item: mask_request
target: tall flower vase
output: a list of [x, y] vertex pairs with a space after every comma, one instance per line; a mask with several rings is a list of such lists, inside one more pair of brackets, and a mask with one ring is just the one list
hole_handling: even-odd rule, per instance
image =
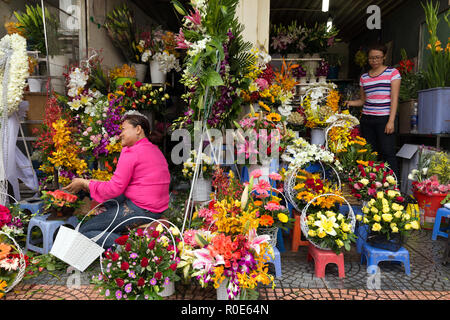
[[139, 82], [143, 82], [145, 81], [145, 77], [147, 72], [147, 66], [146, 64], [142, 64], [134, 63], [131, 65], [135, 68], [136, 72], [136, 77]]
[[325, 145], [325, 129], [321, 128], [315, 128], [311, 129], [311, 144], [321, 145], [321, 146]]
[[159, 62], [155, 61], [156, 60], [151, 60], [150, 63], [150, 69], [151, 79], [152, 83], [165, 83], [166, 79], [166, 73], [160, 70], [160, 66]]
[[229, 296], [227, 292], [227, 288], [229, 283], [229, 279], [227, 278], [224, 280], [223, 280], [219, 287], [216, 290], [217, 296], [217, 300], [239, 300], [240, 298], [240, 294], [239, 294], [236, 296], [234, 296], [231, 292], [231, 297]]

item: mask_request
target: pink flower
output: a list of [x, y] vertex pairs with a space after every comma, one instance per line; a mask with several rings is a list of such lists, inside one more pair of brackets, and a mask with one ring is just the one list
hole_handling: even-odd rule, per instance
[[375, 190], [377, 189], [371, 188], [368, 189], [368, 194], [371, 195], [376, 195], [377, 191]]
[[177, 45], [176, 49], [189, 49], [189, 47], [188, 43], [185, 38], [184, 34], [182, 30], [182, 28], [180, 28], [179, 34], [175, 36], [175, 38]]
[[194, 13], [190, 12], [190, 16], [185, 16], [186, 19], [190, 21], [195, 25], [193, 26], [197, 26], [201, 25], [201, 16], [199, 10], [196, 8], [195, 7]]
[[375, 184], [376, 188], [378, 188], [382, 187], [382, 183], [378, 181], [376, 181]]
[[269, 202], [268, 204], [264, 206], [265, 209], [270, 211], [274, 211], [282, 209], [280, 205], [273, 202]]
[[255, 80], [256, 83], [262, 91], [268, 88], [268, 83], [266, 79], [262, 78], [259, 78]]
[[361, 189], [358, 183], [356, 183], [353, 185], [354, 189], [359, 190]]
[[262, 175], [262, 171], [259, 169], [255, 169], [257, 170], [253, 170], [250, 175], [251, 177], [252, 175], [255, 179], [261, 177]]
[[271, 189], [271, 187], [268, 181], [264, 180], [260, 179], [262, 180], [259, 180], [258, 184], [255, 185], [254, 188], [255, 191], [260, 194], [268, 195], [268, 194]]
[[269, 178], [276, 181], [280, 181], [282, 177], [281, 176], [281, 175], [275, 172], [269, 174]]

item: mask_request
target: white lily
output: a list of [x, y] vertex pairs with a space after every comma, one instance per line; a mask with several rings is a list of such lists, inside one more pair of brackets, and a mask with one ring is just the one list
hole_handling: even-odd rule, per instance
[[322, 232], [323, 231], [330, 235], [335, 236], [336, 236], [337, 232], [336, 234], [335, 228], [339, 228], [339, 226], [336, 222], [336, 217], [332, 217], [328, 218], [324, 215], [321, 215], [320, 220], [321, 221], [317, 221], [313, 224], [318, 227], [319, 227], [318, 233]]

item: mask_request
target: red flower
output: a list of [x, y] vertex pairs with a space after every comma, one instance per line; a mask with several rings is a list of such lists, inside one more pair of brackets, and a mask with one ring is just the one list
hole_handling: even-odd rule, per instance
[[405, 198], [404, 200], [404, 197], [398, 196], [397, 198], [396, 196], [396, 201], [400, 202], [404, 202]]
[[148, 258], [144, 257], [141, 261], [141, 267], [145, 268], [146, 267], [148, 266], [148, 262], [149, 262]]
[[124, 284], [124, 280], [120, 278], [116, 278], [118, 279], [115, 279], [115, 281], [118, 287], [122, 287]]
[[156, 272], [154, 276], [157, 280], [160, 280], [162, 277], [162, 272]]
[[141, 277], [138, 281], [137, 285], [140, 286], [144, 286], [145, 285], [145, 281], [144, 278]]
[[125, 247], [125, 251], [127, 251], [127, 252], [131, 251], [131, 244], [129, 243], [127, 243]]
[[354, 194], [355, 197], [359, 199], [363, 197], [359, 194]]
[[157, 238], [159, 236], [159, 232], [155, 230], [155, 231], [152, 232], [151, 236], [155, 238]]
[[138, 229], [136, 232], [138, 236], [143, 237], [141, 236], [145, 236], [144, 235], [143, 229]]
[[142, 84], [140, 81], [136, 81], [135, 84], [136, 87], [139, 88], [143, 85]]
[[111, 253], [111, 259], [113, 262], [118, 260], [119, 258], [119, 254], [115, 252]]
[[177, 265], [178, 264], [174, 263], [170, 265], [169, 268], [170, 269], [173, 271], [175, 271], [177, 267]]
[[155, 246], [156, 242], [157, 241], [153, 240], [148, 244], [148, 248], [151, 250], [153, 250]]
[[122, 236], [116, 239], [115, 242], [116, 243], [120, 245], [125, 245], [125, 244], [127, 241], [129, 237], [128, 235], [123, 235], [125, 236]]
[[121, 265], [121, 270], [125, 271], [129, 269], [129, 264], [126, 262], [122, 262]]

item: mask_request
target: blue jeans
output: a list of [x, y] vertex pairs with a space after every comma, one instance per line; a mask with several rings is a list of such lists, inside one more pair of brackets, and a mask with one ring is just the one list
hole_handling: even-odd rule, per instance
[[[133, 219], [122, 224], [125, 220], [136, 217], [141, 216], [147, 217], [155, 219], [160, 219], [162, 215], [161, 213], [155, 213], [137, 206], [130, 200], [123, 195], [122, 195], [114, 199], [119, 203], [119, 211], [115, 220], [115, 216], [117, 211], [117, 204], [110, 200], [103, 205], [107, 210], [103, 212], [84, 223], [80, 227], [79, 232], [89, 238], [93, 238], [101, 233], [107, 228], [109, 230], [95, 243], [102, 245], [104, 240], [106, 239], [105, 243], [103, 247], [106, 249], [112, 246], [115, 240], [128, 230], [141, 225], [150, 223], [153, 221], [146, 219]], [[109, 232], [119, 225], [120, 223], [121, 225], [111, 233]], [[113, 220], [112, 226], [108, 227]]]

